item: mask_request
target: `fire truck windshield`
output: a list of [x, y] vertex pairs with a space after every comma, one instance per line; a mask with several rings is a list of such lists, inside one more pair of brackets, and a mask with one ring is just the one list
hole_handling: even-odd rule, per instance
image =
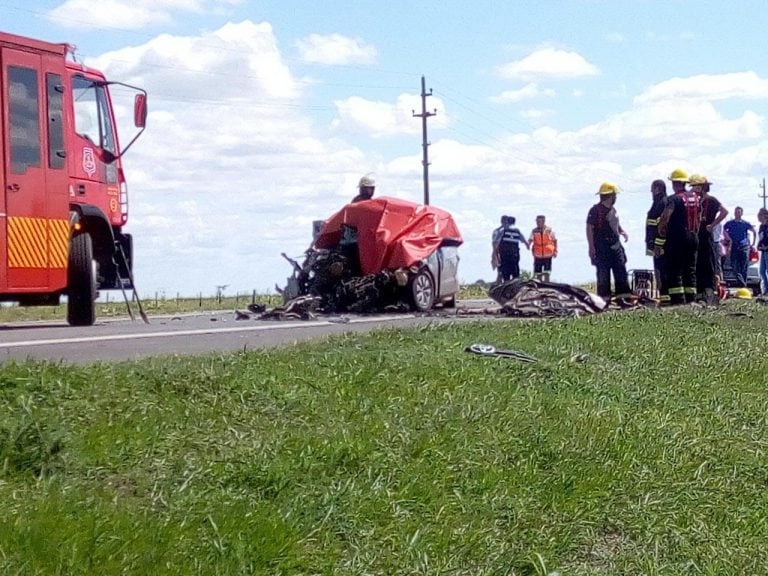
[[97, 146], [113, 155], [117, 154], [114, 128], [109, 106], [109, 100], [104, 86], [93, 82], [82, 76], [78, 75], [73, 77], [72, 83], [75, 118], [75, 129], [78, 134], [88, 139]]

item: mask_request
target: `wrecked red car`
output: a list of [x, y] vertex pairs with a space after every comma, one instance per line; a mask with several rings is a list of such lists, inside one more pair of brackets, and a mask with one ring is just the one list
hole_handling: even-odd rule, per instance
[[462, 242], [462, 237], [450, 213], [438, 208], [389, 197], [380, 197], [347, 205], [323, 223], [302, 265], [293, 261], [294, 273], [283, 293], [286, 300], [305, 295], [317, 296], [320, 301], [318, 309], [322, 311], [373, 311], [405, 303], [415, 311], [427, 311], [437, 304], [452, 306], [459, 290], [458, 271], [458, 247]]

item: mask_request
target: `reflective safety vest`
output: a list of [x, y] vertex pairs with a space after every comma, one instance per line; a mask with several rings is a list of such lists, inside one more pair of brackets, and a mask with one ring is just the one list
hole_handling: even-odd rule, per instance
[[533, 242], [532, 247], [532, 253], [535, 258], [550, 258], [554, 256], [556, 249], [556, 245], [551, 228], [546, 227], [542, 230], [537, 228], [533, 230], [532, 235]]

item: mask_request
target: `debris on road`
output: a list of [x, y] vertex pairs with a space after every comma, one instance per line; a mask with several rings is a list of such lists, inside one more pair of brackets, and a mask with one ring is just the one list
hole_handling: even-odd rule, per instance
[[519, 351], [506, 349], [498, 349], [492, 345], [479, 343], [475, 343], [466, 347], [464, 351], [483, 356], [492, 356], [510, 358], [529, 363], [533, 363], [538, 362], [538, 359], [525, 353]]
[[525, 280], [517, 278], [492, 287], [489, 291], [489, 296], [501, 305], [501, 314], [518, 317], [569, 317], [602, 312], [608, 308], [608, 303], [600, 297], [585, 290], [566, 284], [533, 280]]

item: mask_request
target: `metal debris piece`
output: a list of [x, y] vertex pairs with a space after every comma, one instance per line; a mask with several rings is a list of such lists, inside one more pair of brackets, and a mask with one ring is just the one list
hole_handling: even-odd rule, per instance
[[266, 311], [258, 317], [262, 320], [288, 320], [292, 319], [309, 320], [316, 318], [314, 313], [317, 308], [320, 301], [320, 297], [307, 295], [296, 297], [285, 304]]
[[506, 349], [498, 349], [492, 345], [480, 343], [476, 343], [470, 345], [465, 348], [465, 351], [483, 356], [492, 356], [512, 358], [523, 362], [532, 363], [538, 362], [538, 360], [534, 357], [519, 351]]
[[601, 312], [607, 309], [607, 303], [603, 299], [596, 295], [571, 285], [533, 280], [525, 280], [517, 278], [492, 287], [489, 291], [489, 296], [502, 306], [501, 313], [509, 316], [524, 317], [570, 317]]
[[235, 310], [235, 320], [238, 321], [246, 320], [250, 319], [250, 315], [241, 311], [237, 310]]

